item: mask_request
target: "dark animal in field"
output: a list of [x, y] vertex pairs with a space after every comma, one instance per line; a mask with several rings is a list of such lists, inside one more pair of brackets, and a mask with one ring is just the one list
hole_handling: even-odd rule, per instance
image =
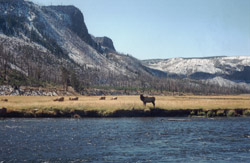
[[3, 115], [7, 113], [7, 109], [3, 107], [3, 108], [0, 109], [0, 115]]
[[8, 102], [8, 99], [1, 99], [1, 101]]
[[117, 100], [119, 98], [117, 97], [112, 97], [111, 100]]
[[60, 101], [60, 102], [64, 101], [64, 97], [59, 97], [61, 98], [54, 99], [54, 101]]
[[105, 100], [106, 98], [107, 97], [103, 96], [98, 99], [100, 100]]
[[155, 97], [151, 97], [143, 96], [141, 93], [140, 98], [141, 100], [146, 107], [146, 103], [152, 103], [155, 108]]
[[73, 101], [77, 101], [78, 99], [78, 97], [71, 97], [73, 98], [69, 98], [69, 100]]

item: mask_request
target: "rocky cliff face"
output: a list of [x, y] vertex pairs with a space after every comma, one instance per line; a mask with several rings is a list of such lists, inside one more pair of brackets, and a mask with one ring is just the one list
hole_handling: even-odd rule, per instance
[[88, 32], [88, 30], [84, 21], [84, 19], [83, 15], [79, 9], [73, 6], [48, 6], [42, 8], [44, 12], [49, 12], [56, 17], [59, 16], [56, 14], [59, 14], [60, 18], [58, 19], [61, 20], [63, 24], [73, 32], [86, 43], [88, 44], [97, 50], [100, 50], [97, 45], [97, 43], [93, 40]]
[[113, 42], [110, 38], [106, 37], [94, 37], [94, 39], [102, 48], [105, 52], [110, 52], [108, 51], [112, 52], [116, 51], [114, 47]]
[[[111, 82], [111, 80], [124, 81], [124, 79], [132, 81], [148, 78], [153, 78], [154, 74], [146, 67], [142, 65], [140, 61], [130, 56], [117, 53], [111, 39], [107, 37], [95, 37], [90, 35], [84, 21], [83, 15], [80, 10], [73, 6], [39, 6], [31, 2], [22, 0], [0, 0], [0, 45], [2, 45], [5, 51], [9, 52], [10, 56], [14, 56], [14, 60], [9, 63], [13, 67], [19, 67], [15, 69], [28, 75], [31, 67], [35, 67], [39, 63], [42, 72], [47, 72], [46, 67], [51, 69], [51, 74], [57, 74], [55, 81], [59, 80], [60, 76], [60, 67], [64, 66], [69, 70], [75, 72], [80, 80], [84, 80], [90, 83], [103, 84]], [[30, 65], [23, 64], [25, 57]], [[28, 46], [30, 48], [28, 56], [26, 50]], [[37, 54], [44, 54], [38, 59]], [[46, 75], [42, 73], [42, 77], [45, 77]]]

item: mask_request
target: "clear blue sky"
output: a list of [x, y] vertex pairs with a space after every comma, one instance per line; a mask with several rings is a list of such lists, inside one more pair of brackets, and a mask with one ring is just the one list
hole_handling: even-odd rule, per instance
[[165, 58], [184, 57], [226, 56], [250, 56], [250, 0], [69, 0], [31, 0], [41, 5], [73, 5], [79, 8], [84, 15], [85, 22], [88, 28], [89, 32], [95, 36], [107, 36], [111, 38], [117, 51], [127, 54], [130, 54], [139, 59]]

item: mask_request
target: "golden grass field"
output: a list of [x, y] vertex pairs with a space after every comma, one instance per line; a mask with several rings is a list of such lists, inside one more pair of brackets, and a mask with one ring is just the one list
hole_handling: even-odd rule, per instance
[[[0, 101], [0, 108], [4, 107], [9, 110], [16, 111], [23, 110], [30, 111], [35, 109], [42, 110], [60, 109], [81, 110], [95, 110], [105, 112], [112, 112], [118, 110], [144, 109], [142, 110], [153, 108], [153, 105], [148, 103], [146, 108], [140, 100], [139, 96], [118, 96], [118, 100], [111, 100], [112, 96], [106, 96], [106, 100], [99, 100], [100, 96], [79, 96], [79, 101], [70, 101], [69, 97], [65, 97], [65, 101], [61, 102], [55, 101], [52, 100], [58, 97], [44, 97], [10, 96], [0, 96], [0, 99], [8, 99], [8, 102]], [[171, 110], [176, 109], [201, 109], [205, 110], [216, 109], [250, 109], [250, 95], [246, 95], [244, 96], [156, 96], [156, 108], [163, 109]]]

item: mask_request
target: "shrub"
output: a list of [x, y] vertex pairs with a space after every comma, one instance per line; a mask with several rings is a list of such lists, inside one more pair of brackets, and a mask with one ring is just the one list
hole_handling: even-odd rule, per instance
[[198, 116], [206, 116], [206, 112], [204, 111], [199, 111], [198, 114]]
[[192, 116], [196, 115], [196, 113], [193, 109], [190, 113], [191, 117]]
[[216, 115], [219, 116], [225, 116], [224, 110], [217, 110]]
[[250, 110], [245, 110], [244, 112], [243, 110], [243, 115], [246, 116], [250, 116]]
[[215, 116], [215, 112], [211, 110], [207, 112], [207, 117], [214, 117]]
[[236, 114], [234, 110], [229, 110], [227, 113], [228, 118], [229, 117], [233, 117], [237, 115]]

